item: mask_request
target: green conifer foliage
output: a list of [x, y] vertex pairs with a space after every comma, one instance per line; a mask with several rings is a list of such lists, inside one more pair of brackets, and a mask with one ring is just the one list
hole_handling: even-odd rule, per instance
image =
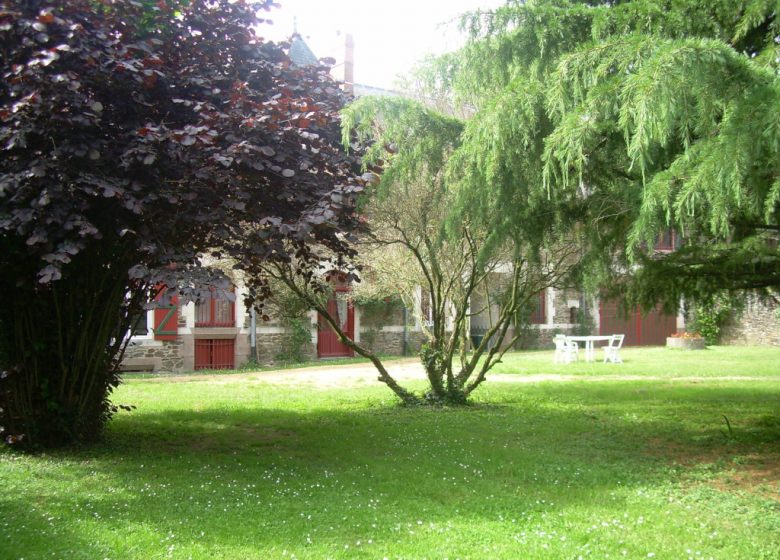
[[[588, 256], [602, 273], [633, 269], [632, 282], [620, 284], [634, 300], [647, 303], [660, 299], [672, 304], [683, 294], [700, 295], [718, 289], [771, 289], [780, 285], [780, 256], [777, 249], [780, 200], [780, 21], [780, 2], [763, 0], [583, 2], [555, 0], [512, 2], [493, 12], [475, 12], [462, 18], [472, 40], [460, 51], [427, 64], [428, 86], [447, 84], [456, 100], [475, 109], [447, 171], [459, 182], [461, 211], [493, 220], [496, 228], [515, 235], [520, 223], [525, 236], [543, 235], [545, 223], [534, 228], [536, 215], [568, 227], [578, 223], [586, 226]], [[660, 258], [651, 251], [659, 235], [671, 228], [685, 239], [684, 248]]]

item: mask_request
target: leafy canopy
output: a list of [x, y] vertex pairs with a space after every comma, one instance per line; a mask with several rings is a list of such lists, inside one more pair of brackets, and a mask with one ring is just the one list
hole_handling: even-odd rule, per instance
[[[780, 286], [780, 259], [776, 245], [780, 199], [780, 28], [778, 2], [763, 0], [580, 2], [561, 0], [514, 1], [492, 12], [475, 12], [462, 20], [472, 39], [461, 51], [430, 62], [423, 72], [429, 91], [449, 91], [453, 99], [474, 109], [449, 170], [460, 181], [460, 210], [495, 220], [497, 227], [510, 232], [514, 223], [528, 224], [528, 216], [545, 216], [562, 224], [586, 224], [589, 256], [597, 264], [621, 255], [611, 271], [627, 270], [633, 262], [643, 264], [635, 278], [636, 299], [677, 301], [682, 293], [699, 294], [722, 288], [770, 288]], [[660, 233], [672, 227], [686, 238], [685, 249], [660, 259], [650, 251]], [[498, 192], [497, 196], [480, 197], [486, 187]]]
[[356, 222], [349, 198], [361, 188], [357, 159], [341, 150], [339, 111], [346, 100], [324, 66], [294, 67], [284, 46], [265, 42], [258, 33], [271, 0], [94, 1], [2, 0], [0, 6], [0, 219], [0, 291], [16, 296], [0, 310], [0, 417], [9, 440], [51, 445], [95, 438], [113, 410], [107, 396], [120, 380], [117, 373], [130, 323], [163, 284], [191, 297], [224, 274], [203, 264], [225, 256], [243, 272], [256, 297], [268, 290], [256, 264], [269, 259], [299, 262], [302, 268], [317, 262], [320, 247], [339, 257], [351, 252], [344, 239]]
[[[283, 250], [282, 239], [294, 238], [302, 250], [309, 235], [338, 248], [340, 202], [330, 194], [353, 185], [354, 162], [339, 149], [339, 111], [344, 99], [324, 67], [294, 67], [281, 47], [265, 41], [255, 32], [271, 2], [149, 2], [70, 0], [64, 4], [42, 1], [2, 2], [0, 46], [3, 76], [0, 88], [0, 145], [4, 153], [0, 167], [0, 234], [18, 253], [10, 264], [39, 260], [38, 282], [47, 283], [59, 279], [71, 258], [95, 243], [118, 243], [133, 253], [135, 277], [169, 263], [197, 264], [197, 253], [208, 250], [265, 256]], [[263, 233], [244, 240], [242, 232], [245, 223], [262, 223]]]

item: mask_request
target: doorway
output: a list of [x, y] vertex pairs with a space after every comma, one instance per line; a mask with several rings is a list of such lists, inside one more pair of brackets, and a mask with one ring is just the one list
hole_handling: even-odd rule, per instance
[[[318, 336], [317, 349], [319, 358], [351, 357], [355, 354], [349, 347], [340, 342], [339, 337], [321, 315], [318, 315]], [[353, 304], [343, 294], [349, 291], [348, 287], [338, 288], [328, 301], [328, 311], [330, 315], [338, 320], [341, 328], [350, 339], [354, 340], [355, 324], [355, 314]]]

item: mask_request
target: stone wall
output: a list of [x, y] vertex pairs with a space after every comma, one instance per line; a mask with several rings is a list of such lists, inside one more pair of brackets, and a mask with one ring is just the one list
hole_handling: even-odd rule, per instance
[[[384, 355], [402, 355], [403, 349], [403, 332], [390, 331], [371, 329], [361, 329], [361, 344], [376, 353]], [[258, 363], [265, 366], [279, 365], [278, 355], [286, 341], [287, 333], [278, 333], [258, 332], [257, 337]], [[408, 355], [416, 355], [425, 338], [422, 332], [410, 330], [408, 334]], [[311, 342], [305, 345], [302, 352], [305, 360], [312, 361], [317, 360], [317, 343]], [[247, 337], [245, 357], [239, 355], [238, 366], [249, 360], [249, 349], [248, 334]]]
[[184, 365], [183, 350], [184, 341], [180, 338], [172, 341], [159, 341], [155, 340], [131, 342], [127, 347], [123, 361], [123, 370], [152, 370], [156, 372], [177, 372], [182, 370]]
[[747, 345], [780, 346], [780, 308], [776, 303], [751, 296], [747, 299], [744, 311], [735, 315], [721, 331], [721, 344], [732, 345]]
[[[555, 324], [571, 324], [576, 317], [572, 317], [573, 313], [568, 304], [575, 301], [580, 305], [581, 293], [575, 290], [564, 290], [556, 289], [554, 299], [554, 314], [551, 321]], [[577, 307], [574, 312], [576, 316]]]
[[520, 340], [516, 346], [517, 349], [535, 349], [550, 350], [554, 349], [554, 345], [552, 341], [554, 336], [559, 334], [574, 335], [575, 327], [559, 327], [550, 329], [551, 328], [538, 329], [535, 338], [532, 340], [523, 344], [524, 340]]
[[[403, 332], [374, 331], [370, 334], [374, 339], [366, 338], [367, 330], [361, 330], [361, 343], [376, 353], [387, 355], [402, 355], [403, 341]], [[527, 336], [522, 337], [515, 345], [515, 349], [553, 349], [552, 337], [558, 334], [574, 334], [574, 328], [550, 328], [535, 325], [528, 328]], [[415, 356], [426, 339], [422, 332], [410, 330], [408, 334], [408, 350], [407, 355]], [[513, 335], [511, 328], [507, 333], [506, 339], [510, 339]]]
[[[361, 333], [364, 327], [367, 327], [375, 329], [391, 325], [403, 326], [403, 307], [399, 304], [392, 301], [380, 306], [375, 304], [370, 307], [356, 305], [356, 313], [360, 314]], [[409, 313], [409, 320], [413, 321], [412, 313]]]
[[[284, 346], [289, 335], [285, 333], [278, 333], [258, 332], [256, 337], [258, 358], [258, 363], [262, 365], [274, 365], [279, 363], [278, 355], [281, 353]], [[302, 354], [305, 360], [317, 360], [317, 348], [315, 343], [308, 342], [302, 349]], [[247, 342], [247, 354], [244, 362], [248, 360], [249, 343]], [[250, 335], [245, 335], [248, 341]]]
[[[361, 339], [360, 343], [375, 353], [383, 355], [395, 355], [399, 356], [403, 355], [403, 331], [392, 331], [372, 329], [361, 329]], [[425, 340], [424, 334], [420, 331], [414, 331], [410, 329], [407, 334], [407, 355], [412, 356], [417, 355], [421, 346]]]

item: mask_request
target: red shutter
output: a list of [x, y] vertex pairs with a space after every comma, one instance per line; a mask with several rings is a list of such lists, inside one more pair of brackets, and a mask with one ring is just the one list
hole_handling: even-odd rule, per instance
[[156, 299], [157, 303], [154, 312], [154, 338], [157, 340], [174, 340], [178, 338], [178, 298], [175, 296], [168, 298], [165, 297], [165, 288], [158, 295]]

